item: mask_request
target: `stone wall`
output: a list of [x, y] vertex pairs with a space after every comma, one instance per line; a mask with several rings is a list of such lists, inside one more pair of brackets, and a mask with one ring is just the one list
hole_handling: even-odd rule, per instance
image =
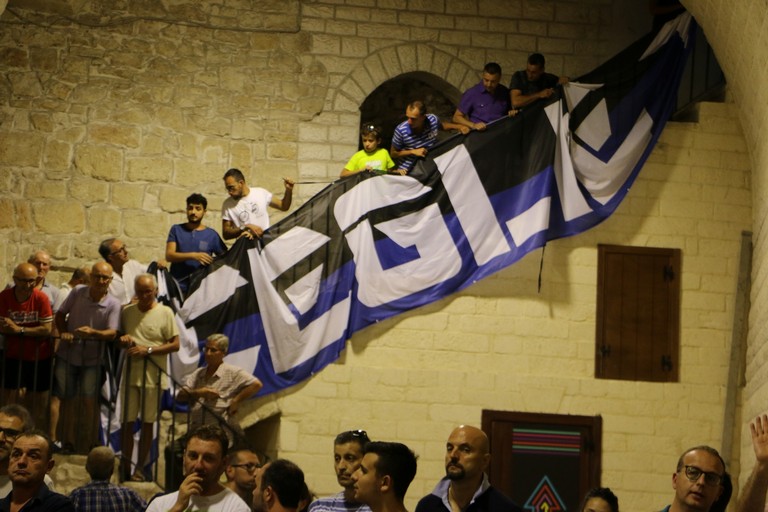
[[[244, 169], [250, 181], [278, 192], [282, 176], [330, 181], [357, 147], [358, 107], [378, 85], [405, 72], [421, 71], [459, 92], [477, 81], [482, 63], [496, 59], [508, 73], [522, 66], [528, 53], [543, 50], [553, 72], [578, 76], [634, 40], [639, 2], [631, 0], [552, 1], [428, 0], [335, 0], [288, 2], [284, 19], [273, 11], [240, 27], [237, 12], [222, 16], [193, 2], [136, 3], [59, 0], [53, 2], [12, 0], [0, 19], [0, 214], [0, 280], [9, 278], [12, 267], [35, 247], [47, 247], [59, 268], [94, 262], [98, 241], [111, 235], [125, 238], [133, 257], [146, 262], [161, 255], [169, 225], [183, 220], [184, 197], [195, 190], [209, 196], [209, 225], [219, 227], [218, 204], [225, 197], [220, 177], [228, 166]], [[723, 438], [723, 412], [741, 230], [751, 228], [750, 164], [734, 105], [705, 104], [699, 124], [671, 124], [625, 202], [607, 222], [583, 235], [547, 245], [540, 293], [536, 291], [540, 252], [448, 299], [379, 324], [356, 335], [341, 360], [300, 386], [244, 407], [249, 422], [275, 414], [281, 418], [275, 448], [304, 467], [311, 487], [320, 495], [337, 491], [331, 468], [331, 443], [336, 432], [350, 428], [366, 428], [374, 438], [402, 440], [420, 455], [420, 470], [406, 500], [410, 509], [441, 475], [445, 437], [456, 423], [479, 423], [482, 408], [603, 416], [603, 484], [615, 488], [627, 510], [658, 510], [671, 499], [670, 473], [682, 448], [703, 442], [718, 446]], [[594, 380], [594, 322], [597, 243], [676, 247], [683, 249], [683, 278], [680, 383], [663, 384]], [[247, 12], [275, 6], [275, 2], [224, 1]], [[297, 187], [299, 203], [323, 185]]]

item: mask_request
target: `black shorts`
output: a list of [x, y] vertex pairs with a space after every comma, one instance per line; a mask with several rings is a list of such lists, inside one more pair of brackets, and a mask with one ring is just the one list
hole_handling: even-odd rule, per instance
[[30, 361], [25, 361], [10, 359], [0, 360], [2, 367], [4, 389], [14, 389], [25, 388], [30, 392], [42, 392], [50, 390], [52, 377], [52, 365], [53, 357], [44, 360]]

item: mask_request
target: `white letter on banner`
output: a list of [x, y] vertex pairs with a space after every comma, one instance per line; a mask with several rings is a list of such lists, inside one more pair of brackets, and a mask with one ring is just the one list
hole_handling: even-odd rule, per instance
[[[401, 247], [415, 247], [419, 255], [418, 259], [384, 270], [374, 245], [373, 228], [367, 219], [345, 235], [354, 257], [356, 277], [359, 285], [358, 298], [365, 305], [371, 307], [379, 306], [407, 296], [444, 281], [455, 275], [461, 268], [461, 259], [437, 205], [433, 204], [419, 211], [380, 223], [374, 226]], [[412, 178], [396, 176], [382, 176], [362, 182], [338, 199], [334, 207], [334, 214], [342, 230], [347, 228], [369, 211], [418, 197], [431, 190]]]
[[468, 151], [464, 145], [460, 145], [450, 151], [434, 159], [442, 176], [442, 182], [448, 194], [464, 233], [471, 245], [477, 265], [483, 265], [495, 257], [509, 252], [510, 248], [497, 219], [493, 208], [480, 180]]
[[[271, 283], [273, 279], [321, 246], [327, 240], [326, 236], [305, 228], [294, 228], [266, 246], [264, 251], [260, 253], [254, 249], [248, 251], [255, 292], [273, 366], [276, 373], [282, 373], [316, 356], [319, 351], [343, 337], [349, 320], [349, 313], [351, 301], [349, 296], [336, 304], [321, 316], [315, 319], [303, 329], [299, 328], [298, 321]], [[299, 307], [308, 309], [312, 302], [311, 298], [302, 302]], [[279, 240], [290, 234], [283, 245], [272, 247]], [[280, 249], [286, 249], [291, 246], [296, 252], [280, 253]], [[316, 291], [302, 294], [317, 298]], [[311, 273], [304, 277], [312, 280], [315, 274]]]

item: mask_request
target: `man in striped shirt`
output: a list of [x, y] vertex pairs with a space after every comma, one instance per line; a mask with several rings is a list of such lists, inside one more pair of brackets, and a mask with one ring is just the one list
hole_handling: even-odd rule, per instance
[[443, 122], [434, 114], [428, 113], [425, 105], [421, 100], [410, 102], [406, 109], [407, 120], [397, 126], [394, 131], [390, 153], [397, 165], [396, 172], [404, 175], [411, 171], [418, 159], [426, 157], [428, 151], [437, 141], [438, 130], [458, 130], [463, 134], [469, 133], [470, 127], [450, 122]]

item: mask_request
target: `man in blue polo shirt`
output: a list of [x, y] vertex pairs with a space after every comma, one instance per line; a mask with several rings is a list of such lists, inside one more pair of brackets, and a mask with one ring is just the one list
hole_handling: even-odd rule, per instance
[[488, 123], [509, 115], [514, 115], [516, 111], [511, 110], [510, 95], [509, 89], [500, 83], [502, 71], [500, 65], [494, 62], [489, 62], [484, 67], [481, 81], [463, 94], [458, 107], [453, 116], [453, 122], [480, 131], [485, 130]]
[[443, 122], [435, 114], [427, 113], [426, 105], [420, 99], [410, 103], [406, 109], [407, 120], [397, 126], [393, 135], [390, 155], [397, 164], [396, 172], [403, 175], [407, 174], [414, 166], [419, 158], [425, 158], [428, 151], [437, 141], [438, 130], [459, 130], [463, 135], [470, 131], [470, 127], [449, 122]]

